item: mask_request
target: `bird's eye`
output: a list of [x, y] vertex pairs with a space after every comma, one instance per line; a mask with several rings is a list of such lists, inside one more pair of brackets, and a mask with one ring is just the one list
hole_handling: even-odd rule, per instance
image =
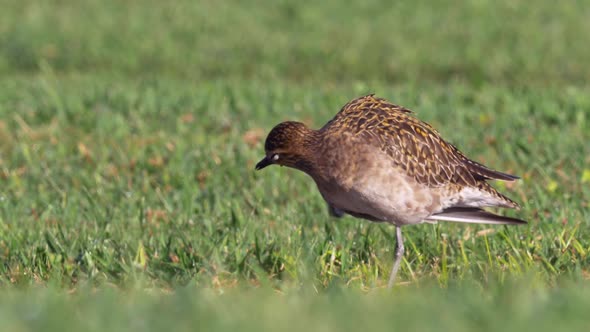
[[278, 154], [274, 154], [272, 157], [273, 162], [274, 161], [277, 161], [279, 159], [279, 155]]

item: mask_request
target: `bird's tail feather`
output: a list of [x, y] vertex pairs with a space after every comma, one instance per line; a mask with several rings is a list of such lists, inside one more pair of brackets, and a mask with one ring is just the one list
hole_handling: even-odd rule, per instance
[[497, 215], [479, 208], [471, 208], [455, 207], [443, 210], [443, 212], [430, 216], [426, 221], [444, 221], [466, 223], [491, 224], [497, 224], [516, 225], [527, 224], [526, 221], [514, 218]]

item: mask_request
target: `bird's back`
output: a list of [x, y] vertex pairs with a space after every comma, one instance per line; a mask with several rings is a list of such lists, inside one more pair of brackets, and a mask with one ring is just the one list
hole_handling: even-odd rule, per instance
[[489, 196], [482, 204], [489, 206], [518, 207], [518, 204], [501, 194], [485, 181], [491, 179], [514, 181], [517, 177], [490, 169], [481, 164], [469, 159], [454, 146], [444, 140], [436, 130], [426, 123], [412, 116], [410, 110], [372, 95], [368, 95], [351, 101], [344, 106], [339, 113], [319, 131], [327, 138], [350, 137], [360, 144], [366, 145], [378, 153], [377, 158], [389, 158], [393, 166], [418, 185], [433, 189], [460, 193], [463, 189], [463, 195], [476, 195], [468, 198], [477, 201], [478, 195]]

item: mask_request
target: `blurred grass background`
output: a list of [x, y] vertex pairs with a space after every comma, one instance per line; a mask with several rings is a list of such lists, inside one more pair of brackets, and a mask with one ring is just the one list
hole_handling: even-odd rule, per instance
[[170, 76], [202, 82], [213, 79], [270, 79], [284, 81], [312, 81], [319, 83], [381, 80], [386, 82], [467, 80], [470, 84], [497, 83], [541, 84], [586, 83], [590, 76], [588, 38], [590, 10], [586, 1], [569, 1], [558, 4], [544, 0], [534, 2], [501, 0], [445, 1], [321, 1], [176, 1], [163, 3], [158, 1], [87, 1], [3, 1], [2, 21], [0, 25], [0, 72], [5, 73], [36, 73], [42, 60], [61, 73], [116, 73], [130, 77], [149, 74]]
[[[366, 328], [445, 329], [583, 329], [589, 325], [581, 312], [588, 307], [590, 190], [590, 65], [590, 5], [584, 1], [553, 2], [499, 1], [272, 1], [20, 1], [0, 1], [0, 309], [0, 330], [152, 330], [192, 328], [266, 330], [284, 327], [335, 330]], [[310, 178], [284, 167], [254, 173], [253, 166], [263, 154], [263, 139], [273, 125], [287, 119], [304, 121], [319, 128], [350, 99], [372, 92], [412, 109], [472, 158], [523, 178], [516, 184], [494, 184], [523, 205], [523, 210], [504, 212], [530, 221], [530, 225], [516, 228], [445, 224], [416, 226], [405, 229], [407, 250], [398, 287], [391, 294], [383, 289], [393, 258], [394, 238], [392, 228], [349, 218], [333, 221]]]

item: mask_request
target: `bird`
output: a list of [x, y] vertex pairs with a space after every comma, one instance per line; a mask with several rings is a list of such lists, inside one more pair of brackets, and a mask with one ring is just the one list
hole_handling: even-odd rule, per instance
[[387, 287], [392, 289], [405, 251], [402, 233], [402, 226], [442, 221], [483, 224], [512, 225], [527, 224], [524, 220], [500, 215], [484, 210], [485, 206], [518, 209], [520, 205], [488, 184], [488, 180], [515, 181], [520, 177], [494, 170], [465, 156], [458, 148], [443, 139], [432, 126], [418, 119], [411, 110], [370, 94], [352, 100], [345, 104], [335, 116], [318, 130], [311, 129], [301, 122], [293, 121], [281, 122], [270, 130], [264, 143], [265, 157], [254, 166], [257, 171], [273, 164], [293, 168], [305, 173], [313, 179], [321, 195], [326, 202], [329, 215], [338, 218], [348, 215], [373, 222], [395, 225], [396, 239], [395, 256]]

